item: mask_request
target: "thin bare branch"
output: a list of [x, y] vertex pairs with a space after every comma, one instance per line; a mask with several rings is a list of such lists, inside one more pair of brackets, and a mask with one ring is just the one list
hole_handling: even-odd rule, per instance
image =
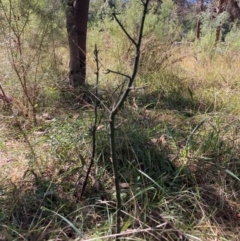
[[129, 79], [131, 79], [131, 77], [129, 75], [122, 73], [121, 72], [108, 69], [106, 70], [106, 74], [111, 73], [115, 73], [113, 74], [119, 75], [125, 77]]
[[[96, 150], [96, 134], [97, 128], [98, 112], [97, 101], [95, 98], [94, 115], [94, 122], [92, 128], [92, 151], [90, 164], [87, 171], [80, 196], [80, 200], [81, 199], [83, 195], [86, 188], [90, 172], [94, 162]], [[95, 96], [98, 96], [98, 92], [99, 74], [99, 70], [100, 70], [98, 58], [98, 52], [97, 47], [95, 44], [94, 56], [95, 54], [96, 68], [96, 87]]]
[[137, 45], [136, 41], [132, 38], [123, 25], [118, 18], [114, 12], [113, 15], [114, 18], [117, 22], [122, 30], [131, 42], [136, 46]]
[[[146, 0], [146, 3], [143, 4], [143, 9], [142, 16], [139, 33], [138, 40], [136, 43], [130, 36], [124, 27], [115, 15], [113, 15], [116, 20], [123, 31], [134, 45], [135, 47], [135, 59], [133, 67], [132, 74], [129, 79], [128, 84], [125, 90], [117, 102], [113, 107], [109, 117], [110, 133], [111, 158], [115, 179], [116, 197], [117, 201], [116, 220], [117, 218], [116, 225], [116, 234], [119, 234], [121, 231], [121, 211], [122, 207], [121, 192], [119, 181], [119, 176], [118, 165], [116, 156], [115, 133], [115, 118], [119, 110], [120, 110], [128, 96], [130, 91], [132, 88], [132, 86], [137, 74], [140, 58], [140, 49], [143, 36], [143, 30], [146, 16], [147, 12], [148, 4], [150, 0]], [[115, 240], [119, 240], [118, 236]]]

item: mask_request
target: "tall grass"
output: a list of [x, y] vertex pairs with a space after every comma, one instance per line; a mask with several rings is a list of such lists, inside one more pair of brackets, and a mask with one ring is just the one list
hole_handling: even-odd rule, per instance
[[[202, 240], [212, 241], [239, 240], [239, 168], [239, 104], [238, 66], [239, 60], [237, 42], [231, 45], [228, 41], [224, 44], [220, 43], [209, 52], [204, 46], [208, 42], [201, 42], [182, 44], [168, 43], [147, 33], [143, 42], [141, 66], [136, 83], [122, 109], [116, 119], [116, 155], [119, 167], [122, 204], [122, 240], [184, 240]], [[101, 101], [97, 104], [100, 121], [96, 131], [96, 156], [83, 200], [79, 203], [79, 198], [91, 155], [92, 126], [94, 119], [94, 99], [86, 104], [80, 103], [78, 94], [70, 92], [61, 80], [56, 86], [55, 81], [64, 79], [64, 67], [55, 75], [47, 75], [47, 81], [38, 82], [43, 89], [39, 96], [38, 123], [36, 127], [25, 128], [26, 118], [21, 122], [22, 128], [16, 128], [12, 116], [2, 111], [0, 118], [2, 135], [0, 139], [1, 170], [0, 175], [0, 240], [113, 240], [116, 236], [113, 231], [116, 214], [116, 193], [109, 148], [109, 135], [108, 116], [103, 107], [111, 104], [121, 91], [121, 78], [105, 73], [106, 69], [124, 70], [129, 71], [133, 56], [130, 47], [124, 43], [124, 36], [118, 31], [114, 21], [106, 20], [102, 25], [91, 27], [89, 33], [88, 75], [90, 84], [95, 85], [93, 44], [97, 42], [99, 50], [100, 72], [98, 88]], [[55, 47], [57, 56], [64, 59], [68, 56], [64, 45], [56, 41]], [[10, 74], [4, 83], [4, 88], [8, 89], [15, 80]], [[4, 60], [1, 68], [1, 74], [9, 68], [6, 57], [0, 49]], [[23, 135], [27, 137], [35, 153], [34, 160]], [[48, 67], [48, 57], [41, 64]], [[21, 98], [18, 93], [14, 93], [14, 98]], [[40, 75], [45, 73], [41, 67]]]

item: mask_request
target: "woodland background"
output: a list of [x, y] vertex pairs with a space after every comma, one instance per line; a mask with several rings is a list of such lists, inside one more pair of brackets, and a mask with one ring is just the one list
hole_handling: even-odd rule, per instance
[[[117, 192], [115, 188], [116, 176], [112, 168], [109, 131], [109, 112], [126, 88], [127, 75], [133, 71], [135, 54], [133, 45], [113, 16], [113, 12], [133, 39], [137, 39], [144, 0], [90, 1], [87, 47], [87, 85], [74, 90], [68, 84], [69, 50], [65, 19], [66, 2], [58, 0], [1, 0], [0, 5], [0, 99], [0, 240], [25, 240], [29, 241], [56, 240], [115, 240]], [[219, 1], [193, 1], [151, 0], [149, 4], [143, 34], [138, 71], [130, 93], [115, 118], [115, 151], [121, 191], [121, 240], [187, 240], [220, 241], [240, 240], [240, 158], [240, 84], [239, 80], [240, 34], [238, 15], [233, 18], [224, 2], [220, 14], [217, 9]], [[87, 180], [85, 192], [80, 195], [92, 160], [93, 164]], [[220, 30], [220, 38], [215, 38]]]

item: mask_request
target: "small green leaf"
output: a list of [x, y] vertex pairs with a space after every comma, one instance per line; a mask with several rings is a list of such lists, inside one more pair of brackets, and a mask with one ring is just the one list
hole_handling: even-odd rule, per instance
[[132, 224], [133, 218], [129, 217], [129, 218], [124, 224], [121, 231], [126, 231]]
[[3, 141], [0, 141], [0, 147], [3, 148], [5, 146]]
[[126, 199], [127, 195], [128, 194], [124, 192], [120, 194], [122, 200], [123, 198], [123, 200]]

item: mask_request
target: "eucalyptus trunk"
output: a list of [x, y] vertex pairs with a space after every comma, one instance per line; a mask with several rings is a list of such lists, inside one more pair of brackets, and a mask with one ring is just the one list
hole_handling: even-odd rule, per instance
[[228, 0], [226, 4], [226, 10], [230, 15], [232, 21], [236, 19], [240, 19], [240, 8], [238, 4], [238, 1], [234, 0]]
[[69, 0], [66, 11], [66, 24], [68, 36], [69, 48], [70, 57], [69, 68], [69, 81], [71, 86], [76, 87], [84, 85], [86, 81], [86, 50], [87, 28], [88, 17], [89, 5], [89, 0]]

